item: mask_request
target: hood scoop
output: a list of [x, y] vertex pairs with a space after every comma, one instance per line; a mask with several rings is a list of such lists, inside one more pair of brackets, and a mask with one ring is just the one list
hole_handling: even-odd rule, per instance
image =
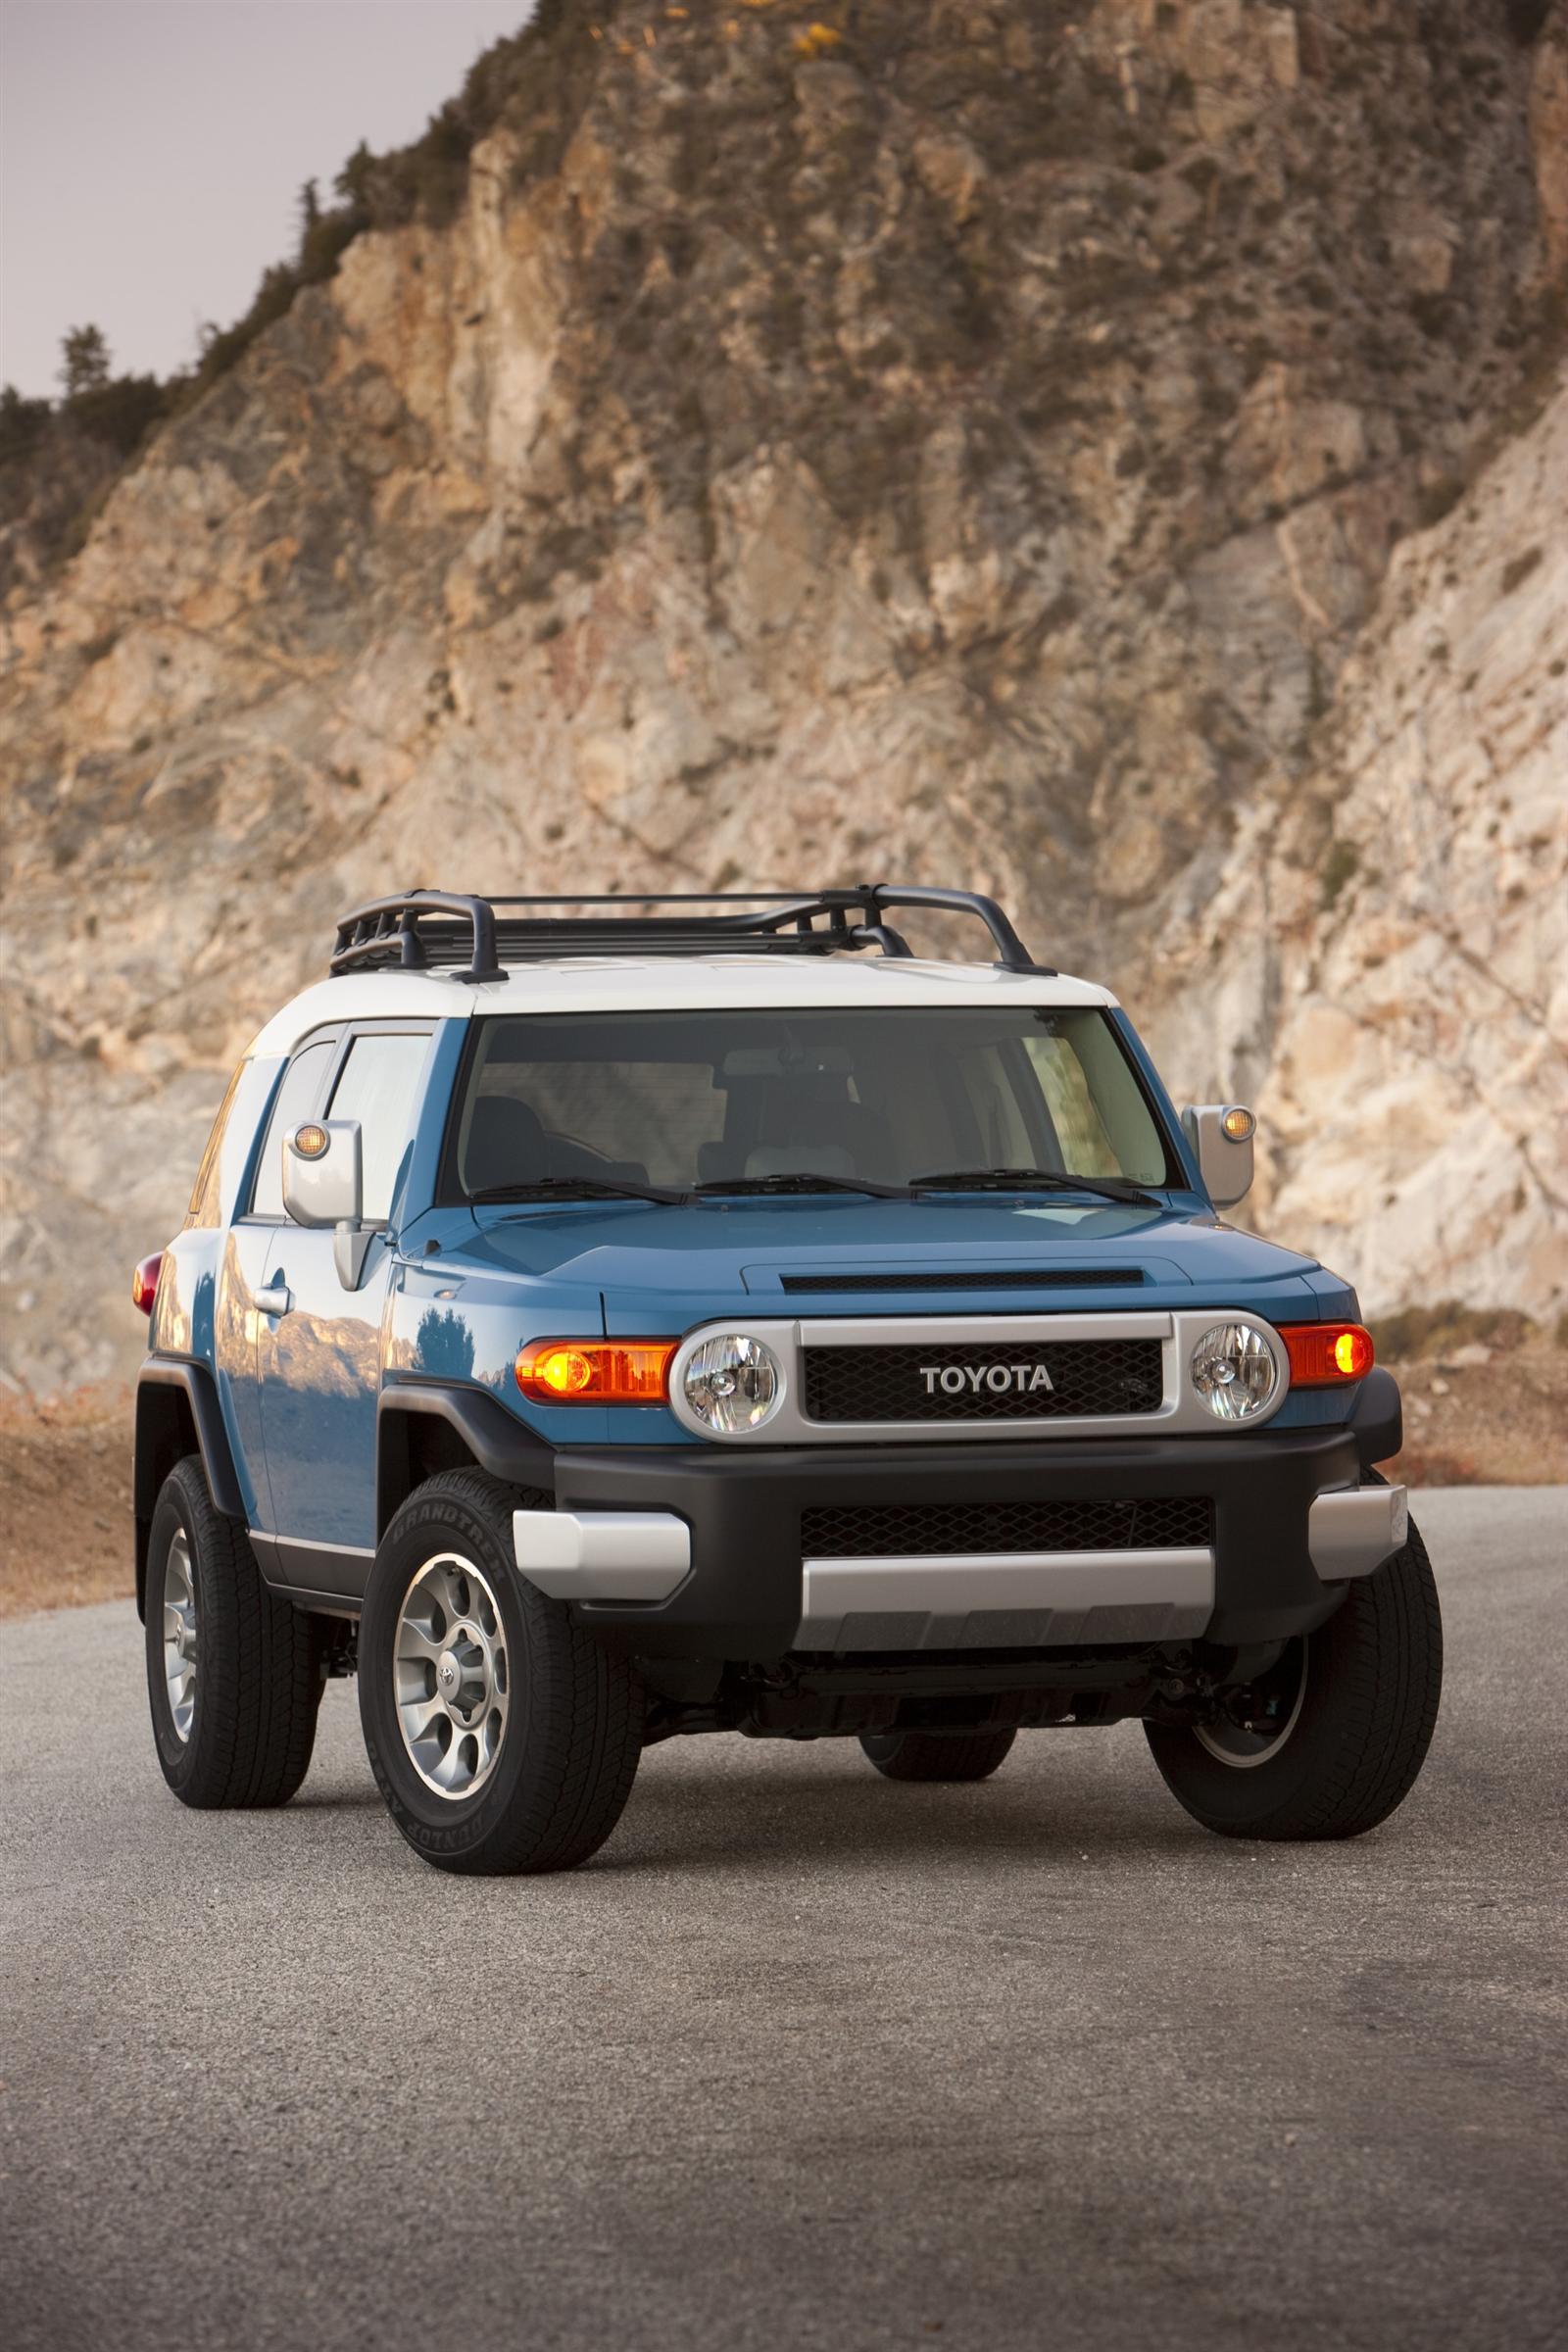
[[1071, 1266], [991, 1270], [971, 1268], [922, 1271], [786, 1273], [780, 1277], [780, 1289], [789, 1294], [854, 1293], [1028, 1291], [1112, 1287], [1141, 1287], [1147, 1278], [1139, 1266]]

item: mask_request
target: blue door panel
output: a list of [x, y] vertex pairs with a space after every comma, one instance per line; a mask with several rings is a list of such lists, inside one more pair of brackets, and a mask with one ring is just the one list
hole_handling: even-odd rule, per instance
[[375, 1543], [375, 1422], [381, 1349], [381, 1327], [391, 1260], [384, 1238], [372, 1242], [361, 1289], [347, 1293], [336, 1277], [331, 1230], [308, 1230], [291, 1224], [272, 1229], [267, 1272], [269, 1285], [286, 1285], [294, 1302], [287, 1313], [264, 1321], [258, 1344], [260, 1405], [274, 1532], [283, 1537], [343, 1547], [372, 1549]]
[[257, 1385], [258, 1314], [249, 1302], [264, 1281], [272, 1233], [270, 1225], [240, 1223], [230, 1226], [225, 1236], [217, 1277], [213, 1316], [213, 1362], [220, 1401], [249, 1524], [267, 1532], [271, 1526]]

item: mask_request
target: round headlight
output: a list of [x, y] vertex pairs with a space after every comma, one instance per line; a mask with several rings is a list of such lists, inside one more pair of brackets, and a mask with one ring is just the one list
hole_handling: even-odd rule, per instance
[[1207, 1330], [1191, 1352], [1190, 1369], [1194, 1391], [1207, 1409], [1220, 1421], [1239, 1422], [1257, 1416], [1273, 1400], [1280, 1379], [1274, 1354], [1262, 1331], [1248, 1322], [1226, 1322]]
[[777, 1358], [763, 1342], [745, 1334], [724, 1334], [706, 1339], [694, 1349], [684, 1371], [683, 1387], [686, 1403], [699, 1421], [717, 1434], [741, 1433], [759, 1428], [771, 1416], [782, 1399], [784, 1378]]

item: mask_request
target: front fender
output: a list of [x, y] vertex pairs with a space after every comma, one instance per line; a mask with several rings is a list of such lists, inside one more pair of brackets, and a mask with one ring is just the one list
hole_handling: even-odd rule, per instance
[[1376, 1365], [1362, 1380], [1348, 1418], [1357, 1446], [1359, 1463], [1363, 1473], [1398, 1454], [1402, 1446], [1402, 1406], [1399, 1389], [1392, 1374]]
[[387, 1383], [378, 1401], [376, 1431], [376, 1529], [378, 1541], [403, 1501], [425, 1477], [467, 1460], [510, 1486], [553, 1494], [556, 1474], [554, 1449], [486, 1391], [462, 1384], [404, 1380]]

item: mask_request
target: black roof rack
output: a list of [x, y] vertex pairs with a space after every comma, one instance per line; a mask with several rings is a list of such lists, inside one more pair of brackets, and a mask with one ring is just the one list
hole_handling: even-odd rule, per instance
[[[1022, 973], [1050, 972], [1035, 964], [1004, 910], [989, 897], [959, 890], [880, 884], [802, 893], [651, 894], [647, 896], [484, 898], [420, 889], [368, 902], [341, 917], [328, 969], [335, 975], [367, 968], [450, 969], [458, 980], [475, 983], [503, 979], [507, 962], [605, 954], [694, 956], [720, 953], [817, 955], [873, 949], [890, 957], [908, 957], [912, 951], [886, 919], [892, 908], [927, 908], [970, 914], [987, 925], [1002, 969]], [[613, 911], [553, 915], [535, 910], [564, 906]]]

